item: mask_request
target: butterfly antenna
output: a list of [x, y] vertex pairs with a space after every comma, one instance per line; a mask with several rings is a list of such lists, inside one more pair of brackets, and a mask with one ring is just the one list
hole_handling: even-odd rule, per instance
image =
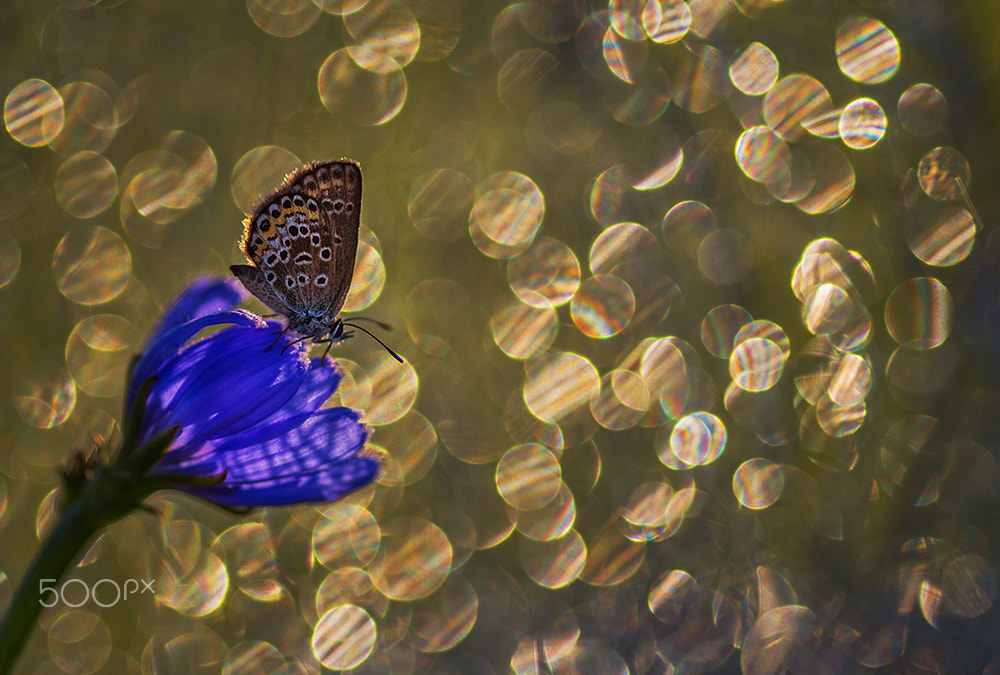
[[384, 330], [389, 331], [393, 330], [393, 325], [374, 319], [367, 317], [352, 317], [350, 321], [356, 321], [360, 320], [367, 321], [373, 323], [377, 325]]
[[326, 368], [326, 358], [330, 351], [333, 345], [333, 340], [327, 340], [327, 346], [322, 356], [320, 361], [322, 367]]
[[[392, 356], [400, 363], [404, 363], [400, 356], [375, 335], [366, 329], [356, 324], [344, 322], [344, 325], [361, 330], [370, 336], [377, 342]], [[381, 325], [382, 323], [371, 319], [367, 319]]]

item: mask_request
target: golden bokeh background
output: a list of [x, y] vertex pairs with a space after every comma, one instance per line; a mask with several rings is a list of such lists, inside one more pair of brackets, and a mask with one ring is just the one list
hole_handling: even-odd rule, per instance
[[[0, 161], [0, 609], [56, 515], [58, 471], [71, 451], [114, 436], [127, 365], [166, 304], [191, 280], [238, 264], [242, 214], [304, 162], [348, 156], [362, 163], [365, 186], [357, 267], [346, 309], [395, 324], [385, 338], [407, 361], [402, 366], [362, 336], [334, 350], [345, 380], [331, 403], [363, 409], [374, 448], [392, 459], [378, 483], [337, 503], [229, 514], [175, 492], [152, 497], [159, 516], [137, 512], [106, 531], [71, 574], [66, 604], [45, 611], [19, 666], [23, 673], [306, 673], [347, 669], [360, 673], [603, 673], [956, 672], [999, 673], [1000, 395], [1000, 240], [996, 237], [998, 12], [990, 3], [883, 0], [525, 0], [254, 0], [209, 3], [193, 0], [20, 0], [0, 6], [0, 93], [5, 94]], [[155, 592], [112, 603], [83, 589], [155, 578]]]

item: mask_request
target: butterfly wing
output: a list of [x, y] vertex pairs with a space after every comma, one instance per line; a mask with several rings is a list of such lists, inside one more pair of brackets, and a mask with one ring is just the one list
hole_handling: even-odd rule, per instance
[[273, 311], [286, 316], [290, 315], [290, 310], [284, 299], [276, 293], [273, 286], [266, 280], [264, 271], [258, 267], [250, 265], [234, 265], [229, 268], [247, 290]]
[[352, 281], [358, 242], [360, 223], [362, 179], [359, 165], [351, 160], [344, 159], [333, 162], [310, 164], [293, 177], [293, 189], [300, 190], [307, 198], [306, 206], [310, 229], [307, 236], [293, 241], [293, 260], [302, 260], [312, 282], [304, 291], [307, 306], [324, 314], [331, 325], [344, 304]]
[[[297, 233], [305, 198], [291, 187], [287, 181], [276, 191], [261, 201], [244, 221], [244, 233], [241, 246], [248, 261], [260, 271], [260, 275], [244, 270], [237, 272], [234, 265], [233, 271], [247, 289], [271, 308], [279, 311], [275, 305], [279, 303], [285, 307], [282, 313], [291, 318], [302, 309], [298, 280], [292, 262], [290, 228]], [[247, 285], [248, 280], [254, 287]]]

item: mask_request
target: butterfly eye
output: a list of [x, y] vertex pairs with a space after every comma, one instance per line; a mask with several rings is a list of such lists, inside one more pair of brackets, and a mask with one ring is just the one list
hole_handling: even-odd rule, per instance
[[292, 289], [296, 287], [296, 282], [294, 278], [290, 275], [285, 277], [285, 284], [288, 289]]
[[295, 207], [300, 208], [304, 206], [305, 202], [304, 198], [300, 195], [295, 195], [292, 200]]
[[329, 261], [332, 257], [332, 252], [329, 247], [325, 247], [320, 250], [320, 258], [325, 261]]
[[281, 207], [277, 204], [271, 204], [268, 210], [271, 218], [277, 218], [281, 213]]
[[344, 209], [344, 202], [341, 200], [337, 200], [333, 205], [333, 209], [334, 211], [339, 213], [340, 212]]
[[330, 213], [334, 212], [334, 207], [333, 203], [329, 200], [324, 199], [322, 203], [322, 207], [325, 212]]
[[327, 284], [328, 280], [325, 275], [320, 275], [315, 278], [314, 282], [315, 286], [322, 288]]
[[318, 213], [319, 207], [315, 199], [310, 198], [306, 203], [306, 209], [310, 214], [314, 214]]
[[290, 197], [287, 196], [281, 199], [281, 208], [286, 211], [292, 209], [292, 201]]

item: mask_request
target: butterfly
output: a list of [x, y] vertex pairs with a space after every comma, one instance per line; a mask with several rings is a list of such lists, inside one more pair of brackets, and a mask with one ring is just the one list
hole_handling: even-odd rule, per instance
[[403, 360], [379, 339], [361, 326], [346, 322], [339, 317], [351, 285], [359, 237], [362, 185], [361, 167], [351, 159], [309, 164], [292, 173], [272, 192], [263, 198], [244, 221], [244, 233], [240, 245], [250, 265], [234, 265], [229, 268], [247, 290], [272, 310], [288, 318], [287, 330], [318, 343], [327, 343], [329, 347], [352, 336], [345, 327], [357, 328], [374, 338], [399, 362]]

